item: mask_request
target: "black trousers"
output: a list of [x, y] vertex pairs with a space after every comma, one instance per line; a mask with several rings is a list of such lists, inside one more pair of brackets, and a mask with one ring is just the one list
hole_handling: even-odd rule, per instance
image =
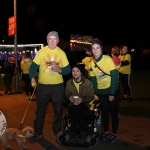
[[5, 93], [8, 93], [10, 91], [11, 93], [12, 88], [11, 87], [12, 81], [12, 77], [10, 76], [4, 76], [4, 84], [6, 87]]
[[118, 127], [119, 123], [119, 118], [118, 114], [119, 110], [120, 92], [120, 91], [119, 87], [114, 96], [114, 100], [112, 101], [113, 102], [109, 101], [109, 95], [98, 95], [100, 101], [100, 105], [102, 113], [102, 124], [103, 130], [107, 132], [109, 128], [109, 124], [110, 120], [109, 117], [111, 114], [112, 128], [112, 133], [117, 134]]
[[43, 134], [43, 128], [45, 119], [45, 115], [48, 103], [51, 99], [53, 105], [54, 111], [54, 118], [52, 126], [53, 131], [55, 135], [62, 130], [62, 117], [63, 115], [62, 106], [64, 99], [64, 87], [63, 85], [55, 86], [51, 86], [41, 85], [39, 84], [37, 88], [36, 95], [36, 102], [37, 106], [36, 115], [36, 119], [34, 121], [34, 129], [36, 134]]
[[25, 91], [27, 96], [32, 95], [34, 89], [33, 88], [31, 85], [31, 81], [29, 77], [29, 74], [22, 74], [22, 80], [24, 81], [25, 87]]
[[130, 98], [132, 95], [130, 83], [130, 74], [125, 74], [119, 73], [120, 80], [122, 84], [124, 95], [127, 95], [127, 93]]
[[70, 116], [71, 124], [71, 132], [77, 133], [78, 132], [77, 127], [77, 123], [78, 125], [80, 130], [78, 131], [80, 132], [85, 131], [86, 123], [86, 116], [85, 118], [87, 111], [89, 111], [88, 107], [87, 107], [86, 103], [82, 103], [78, 105], [73, 105], [69, 108], [68, 112]]

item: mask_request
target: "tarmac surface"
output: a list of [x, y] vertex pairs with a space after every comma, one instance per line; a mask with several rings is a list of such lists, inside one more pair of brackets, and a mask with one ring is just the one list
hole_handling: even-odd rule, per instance
[[[117, 133], [118, 139], [112, 144], [111, 144], [104, 142], [100, 142], [94, 147], [90, 149], [97, 150], [150, 150], [150, 129], [149, 131], [150, 124], [150, 120], [149, 118], [139, 117], [135, 117], [129, 116], [119, 115], [120, 120], [119, 124], [118, 135]], [[19, 128], [22, 121], [23, 121], [23, 127], [28, 126], [34, 127], [33, 126], [33, 120], [35, 119], [36, 103], [35, 101], [31, 101], [26, 99], [26, 97], [24, 93], [21, 94], [3, 95], [4, 91], [0, 91], [1, 96], [0, 97], [0, 109], [4, 114], [6, 116], [7, 122], [7, 127], [10, 128]], [[47, 108], [45, 121], [43, 135], [44, 133], [44, 138], [40, 140], [36, 143], [32, 144], [28, 141], [27, 140], [26, 147], [27, 145], [27, 150], [60, 150], [58, 149], [67, 150], [73, 150], [77, 149], [82, 150], [84, 150], [88, 147], [75, 147], [60, 145], [56, 143], [56, 138], [53, 132], [51, 127], [52, 125], [54, 112], [53, 114], [53, 108], [51, 102], [49, 102], [49, 104]], [[16, 150], [18, 149], [17, 144], [15, 141], [10, 141], [10, 145], [12, 150]], [[2, 150], [2, 146], [0, 141], [0, 150]], [[110, 130], [111, 132], [111, 128], [110, 126]]]

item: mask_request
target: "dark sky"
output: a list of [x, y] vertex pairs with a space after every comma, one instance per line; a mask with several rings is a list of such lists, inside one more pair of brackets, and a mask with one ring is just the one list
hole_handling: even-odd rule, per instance
[[[71, 34], [91, 35], [95, 38], [99, 38], [103, 44], [108, 45], [116, 44], [119, 45], [123, 44], [127, 44], [131, 47], [137, 47], [150, 48], [149, 42], [150, 28], [150, 11], [148, 2], [132, 1], [128, 2], [124, 1], [116, 1], [112, 0], [108, 1], [99, 1], [95, 0], [91, 1], [65, 1], [35, 0], [17, 0], [17, 39], [19, 44], [34, 43], [46, 43], [46, 36], [48, 32], [54, 30], [58, 31], [60, 37], [64, 38], [65, 40], [69, 41], [70, 35]], [[13, 0], [0, 0], [0, 40], [5, 39], [6, 43], [14, 43], [14, 36], [8, 37], [8, 18], [14, 15], [14, 7]]]

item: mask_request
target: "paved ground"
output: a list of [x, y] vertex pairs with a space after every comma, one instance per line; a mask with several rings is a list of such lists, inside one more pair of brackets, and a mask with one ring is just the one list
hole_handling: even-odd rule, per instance
[[[118, 133], [118, 138], [115, 143], [111, 144], [110, 144], [103, 142], [99, 142], [97, 146], [91, 149], [98, 150], [146, 150], [150, 150], [150, 129], [149, 131], [150, 123], [150, 118], [135, 117], [120, 115], [120, 123]], [[36, 104], [35, 101], [32, 101], [26, 100], [26, 96], [23, 94], [15, 94], [13, 95], [6, 95], [0, 96], [0, 109], [5, 115], [7, 119], [8, 125], [8, 127], [20, 128], [19, 127], [24, 115], [27, 108], [28, 106], [28, 110], [26, 114], [25, 118], [23, 122], [23, 126], [29, 126], [33, 127], [33, 121], [35, 117]], [[51, 149], [49, 150], [57, 149], [74, 150], [78, 148], [74, 147], [70, 147], [61, 145], [57, 145], [55, 136], [52, 131], [51, 127], [53, 119], [53, 109], [51, 103], [49, 103], [46, 114], [46, 118], [44, 126], [44, 136], [48, 141], [52, 143], [53, 147], [48, 149]], [[40, 143], [29, 144], [31, 143], [27, 142], [27, 149], [30, 150], [45, 150], [47, 145], [45, 143], [43, 146], [41, 141], [38, 142]], [[14, 150], [18, 150], [16, 142], [12, 141], [10, 142], [11, 148]], [[82, 150], [87, 149], [85, 148], [80, 147], [77, 149]], [[0, 90], [0, 94], [3, 94], [2, 90], [1, 92]], [[2, 149], [1, 146], [1, 142], [0, 145], [0, 150]]]

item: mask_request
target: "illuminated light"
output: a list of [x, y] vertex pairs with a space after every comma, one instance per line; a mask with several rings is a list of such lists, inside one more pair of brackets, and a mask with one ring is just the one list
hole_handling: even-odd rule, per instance
[[150, 54], [150, 50], [148, 49], [144, 49], [143, 52], [143, 54]]
[[[19, 45], [18, 43], [17, 47], [34, 47], [41, 46], [42, 49], [44, 46], [43, 44], [21, 44]], [[0, 44], [0, 47], [6, 48], [5, 47], [7, 48], [11, 48], [15, 46], [13, 45], [8, 45]]]

